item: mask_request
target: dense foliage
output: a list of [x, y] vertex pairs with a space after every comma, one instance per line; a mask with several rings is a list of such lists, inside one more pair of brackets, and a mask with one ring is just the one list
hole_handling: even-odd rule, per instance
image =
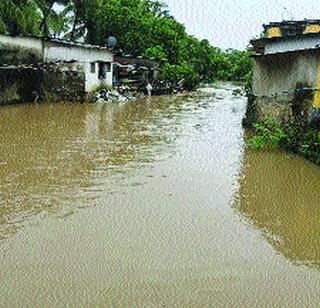
[[251, 60], [247, 52], [233, 50], [225, 52], [210, 45], [207, 40], [199, 40], [193, 36], [187, 34], [184, 25], [176, 21], [169, 13], [166, 7], [161, 1], [153, 0], [0, 0], [0, 32], [28, 35], [61, 36], [73, 40], [83, 38], [86, 42], [104, 45], [108, 36], [115, 36], [118, 40], [118, 44], [124, 53], [135, 56], [140, 55], [155, 58], [162, 61], [164, 67], [161, 78], [177, 81], [181, 79], [185, 79], [189, 88], [193, 88], [199, 81], [227, 80], [244, 81], [250, 78], [251, 68]]
[[287, 136], [284, 130], [273, 118], [268, 118], [263, 121], [259, 123], [254, 124], [254, 127], [256, 134], [254, 137], [249, 140], [249, 143], [254, 149], [259, 150], [267, 148], [275, 149], [281, 145], [281, 143], [286, 142]]

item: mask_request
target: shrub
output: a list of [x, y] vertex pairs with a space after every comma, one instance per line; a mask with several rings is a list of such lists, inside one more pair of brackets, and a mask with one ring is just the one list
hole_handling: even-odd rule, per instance
[[147, 49], [146, 50], [143, 54], [143, 57], [148, 58], [154, 58], [161, 61], [167, 60], [166, 58], [166, 54], [164, 48], [162, 46], [156, 45], [158, 46], [151, 47]]
[[86, 95], [85, 101], [88, 102], [94, 102], [96, 99], [96, 94], [103, 90], [108, 91], [112, 90], [112, 86], [108, 84], [104, 83], [102, 83], [96, 86], [89, 92]]
[[100, 90], [104, 90], [107, 91], [112, 90], [112, 86], [108, 84], [104, 83], [102, 83], [94, 87], [92, 91], [90, 91], [96, 93], [102, 91]]
[[313, 129], [309, 129], [302, 135], [301, 142], [299, 148], [299, 153], [303, 155], [304, 157], [308, 158], [312, 156], [313, 157], [317, 157], [315, 158], [320, 159], [320, 132], [317, 130]]
[[200, 80], [200, 76], [196, 73], [191, 65], [186, 64], [176, 65], [172, 65], [167, 63], [163, 67], [160, 76], [159, 75], [160, 80], [165, 80], [169, 81], [173, 83], [176, 83], [183, 79], [184, 81], [185, 87], [189, 90], [191, 90], [195, 88], [198, 84]]
[[320, 165], [320, 131], [317, 129], [303, 127], [294, 123], [287, 123], [281, 126], [277, 122], [270, 118], [269, 118], [262, 122], [254, 125], [255, 130], [257, 135], [250, 139], [249, 143], [252, 148], [256, 150], [267, 149], [273, 149], [280, 147], [289, 152], [297, 153], [319, 165]]
[[285, 132], [276, 121], [271, 118], [266, 118], [263, 122], [255, 124], [254, 127], [257, 135], [250, 139], [249, 143], [254, 149], [259, 150], [266, 148], [276, 149], [278, 146], [286, 140], [287, 137]]

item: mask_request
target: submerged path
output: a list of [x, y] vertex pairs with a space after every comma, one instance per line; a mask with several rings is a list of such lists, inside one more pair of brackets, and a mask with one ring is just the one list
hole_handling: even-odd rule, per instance
[[254, 153], [244, 147], [244, 133], [241, 124], [245, 111], [245, 98], [232, 96], [233, 86], [222, 84], [219, 88], [205, 89], [196, 94], [153, 98], [124, 104], [51, 104], [9, 106], [0, 109], [0, 307], [237, 307], [317, 307], [320, 300], [320, 168], [300, 158], [282, 153]]

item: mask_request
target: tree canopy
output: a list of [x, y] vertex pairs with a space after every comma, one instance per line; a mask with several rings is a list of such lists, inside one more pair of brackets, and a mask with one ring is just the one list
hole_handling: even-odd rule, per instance
[[186, 32], [185, 26], [177, 21], [170, 14], [163, 2], [155, 0], [0, 0], [0, 32], [16, 35], [34, 35], [54, 37], [62, 37], [73, 40], [82, 39], [89, 43], [105, 45], [108, 36], [116, 36], [118, 44], [125, 54], [138, 55], [155, 58], [161, 61], [163, 65], [162, 78], [167, 79], [188, 79], [190, 89], [200, 81], [211, 81], [216, 79], [227, 80], [245, 81], [249, 78], [251, 71], [251, 61], [247, 51], [237, 51], [225, 52], [215, 47], [211, 46], [208, 40], [200, 40]]

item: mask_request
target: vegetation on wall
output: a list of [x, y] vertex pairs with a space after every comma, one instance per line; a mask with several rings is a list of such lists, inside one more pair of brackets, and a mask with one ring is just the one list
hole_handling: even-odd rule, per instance
[[[0, 69], [0, 105], [10, 103], [15, 103], [21, 101], [28, 101], [32, 100], [30, 97], [30, 93], [39, 86], [40, 80], [42, 75], [40, 71], [36, 71], [31, 69], [14, 68]], [[34, 51], [26, 48], [14, 48], [0, 43], [0, 66], [9, 63], [12, 65], [29, 64], [41, 61], [41, 56]]]
[[255, 136], [250, 139], [249, 143], [253, 149], [257, 150], [282, 148], [289, 152], [297, 153], [310, 160], [320, 165], [320, 132], [319, 127], [301, 126], [294, 122], [282, 124], [280, 124], [271, 118], [266, 118], [264, 121], [254, 124]]
[[42, 60], [41, 55], [40, 55], [35, 51], [31, 49], [25, 48], [18, 48], [10, 46], [4, 44], [0, 44], [0, 65], [9, 63], [12, 65], [27, 64], [31, 64], [36, 62], [40, 62]]
[[249, 145], [256, 150], [281, 148], [290, 152], [297, 153], [310, 160], [320, 165], [320, 110], [312, 107], [314, 93], [311, 89], [311, 85], [298, 82], [295, 87], [293, 99], [289, 103], [290, 109], [290, 117], [286, 117], [281, 120], [269, 117], [265, 117], [262, 121], [257, 120], [258, 116], [257, 102], [257, 98], [249, 95], [246, 117], [244, 124], [254, 129], [255, 135], [249, 141]]
[[273, 149], [277, 148], [281, 143], [285, 141], [287, 136], [284, 130], [273, 118], [268, 118], [263, 121], [259, 123], [254, 124], [254, 127], [256, 134], [254, 137], [249, 140], [249, 143], [254, 149], [259, 150], [268, 148]]
[[130, 54], [134, 56], [142, 55], [148, 57], [153, 57], [161, 61], [164, 69], [160, 77], [177, 80], [181, 78], [185, 79], [188, 88], [192, 88], [200, 81], [213, 81], [217, 79], [222, 80], [246, 81], [249, 77], [252, 69], [252, 63], [248, 52], [232, 50], [225, 52], [215, 47], [211, 46], [208, 40], [200, 40], [186, 33], [185, 26], [174, 19], [169, 13], [163, 2], [155, 0], [1, 0], [0, 5], [0, 33], [7, 33], [17, 35], [38, 35], [56, 37], [62, 37], [73, 40], [82, 39], [89, 43], [105, 45], [108, 36], [115, 36], [118, 41], [118, 47], [126, 54]]

